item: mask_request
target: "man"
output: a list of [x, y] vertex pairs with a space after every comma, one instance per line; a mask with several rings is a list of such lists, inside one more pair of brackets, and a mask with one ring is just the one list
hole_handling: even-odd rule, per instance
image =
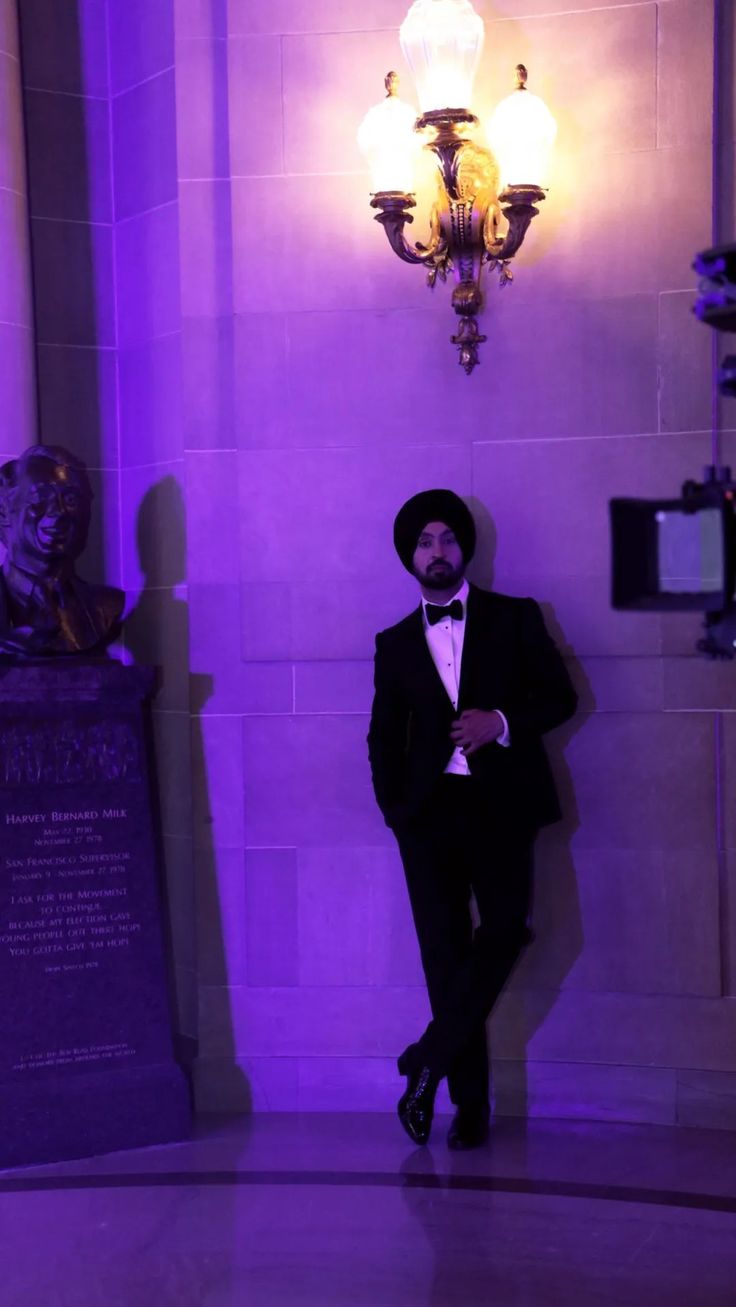
[[[474, 522], [464, 502], [449, 490], [431, 490], [416, 495], [401, 508], [394, 525], [394, 543], [402, 563], [419, 581], [422, 603], [407, 618], [376, 636], [375, 691], [368, 741], [374, 791], [386, 821], [396, 835], [403, 863], [433, 1017], [425, 1032], [403, 1052], [397, 1064], [408, 1085], [398, 1105], [400, 1121], [414, 1142], [425, 1143], [429, 1136], [437, 1087], [445, 1075], [456, 1110], [447, 1141], [453, 1149], [473, 1148], [487, 1139], [490, 1115], [485, 1021], [528, 939], [533, 842], [539, 827], [560, 818], [560, 810], [541, 736], [573, 715], [577, 700], [566, 669], [535, 602], [482, 591], [463, 579], [477, 543]], [[473, 934], [470, 912], [471, 892], [475, 897], [480, 924]]]
[[114, 587], [89, 585], [76, 574], [74, 564], [86, 544], [90, 521], [92, 491], [84, 464], [59, 446], [31, 446], [17, 459], [0, 466], [0, 539], [7, 550], [0, 572], [0, 652], [15, 659], [102, 651], [117, 633], [125, 595]]

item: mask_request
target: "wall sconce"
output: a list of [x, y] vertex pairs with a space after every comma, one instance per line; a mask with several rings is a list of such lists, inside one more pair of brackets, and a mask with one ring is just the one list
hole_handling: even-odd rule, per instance
[[[400, 45], [415, 78], [421, 114], [398, 98], [398, 75], [390, 71], [385, 80], [386, 98], [368, 112], [359, 129], [358, 143], [370, 166], [373, 188], [371, 203], [394, 251], [403, 261], [425, 266], [430, 287], [454, 270], [456, 281], [451, 303], [459, 317], [458, 333], [450, 338], [459, 350], [461, 365], [469, 375], [478, 361], [478, 347], [488, 338], [480, 334], [476, 318], [483, 302], [480, 284], [483, 264], [498, 271], [501, 287], [514, 278], [509, 263], [519, 249], [545, 191], [549, 161], [557, 126], [545, 103], [526, 89], [527, 71], [522, 64], [516, 67], [516, 89], [498, 105], [485, 126], [489, 149], [472, 138], [479, 121], [468, 107], [484, 38], [484, 24], [469, 0], [415, 0], [400, 29]], [[417, 201], [413, 189], [417, 152], [422, 146], [435, 154], [439, 172], [438, 196], [431, 213], [429, 242], [410, 244], [403, 235]]]

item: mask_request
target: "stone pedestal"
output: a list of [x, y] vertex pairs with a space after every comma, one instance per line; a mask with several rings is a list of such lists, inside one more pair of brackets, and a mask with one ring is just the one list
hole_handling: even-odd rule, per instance
[[59, 1160], [180, 1139], [188, 1135], [190, 1118], [188, 1085], [174, 1058], [161, 912], [161, 871], [154, 826], [145, 708], [152, 678], [150, 670], [104, 661], [58, 661], [0, 668], [0, 1030], [0, 1167]]

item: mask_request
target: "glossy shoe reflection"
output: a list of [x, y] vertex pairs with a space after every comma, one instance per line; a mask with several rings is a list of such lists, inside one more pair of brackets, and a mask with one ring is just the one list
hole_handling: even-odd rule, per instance
[[432, 1123], [435, 1097], [438, 1086], [438, 1079], [428, 1067], [423, 1067], [410, 1075], [407, 1090], [398, 1102], [398, 1114], [402, 1125], [412, 1141], [417, 1144], [423, 1144], [428, 1141]]
[[462, 1151], [479, 1147], [488, 1140], [490, 1129], [490, 1110], [487, 1106], [479, 1107], [458, 1108], [456, 1112], [448, 1132], [447, 1139], [448, 1147], [453, 1150]]

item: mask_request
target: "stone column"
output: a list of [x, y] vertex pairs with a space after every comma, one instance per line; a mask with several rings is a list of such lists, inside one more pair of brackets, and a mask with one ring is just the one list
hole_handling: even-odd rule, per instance
[[10, 457], [35, 440], [36, 420], [32, 290], [29, 246], [28, 199], [18, 34], [18, 20], [15, 0], [0, 0], [0, 408], [3, 418], [0, 434], [0, 458]]

